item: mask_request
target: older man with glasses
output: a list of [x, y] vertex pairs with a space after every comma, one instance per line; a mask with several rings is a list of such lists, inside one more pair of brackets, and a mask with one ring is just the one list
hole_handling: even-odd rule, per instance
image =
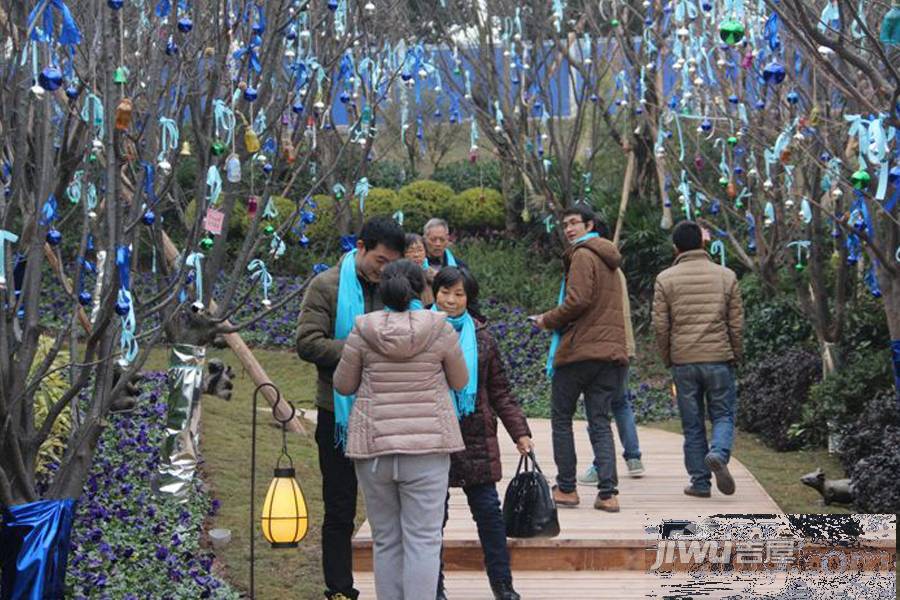
[[560, 292], [559, 305], [551, 310], [531, 318], [539, 328], [555, 331], [546, 368], [552, 378], [551, 399], [551, 422], [554, 456], [558, 472], [553, 494], [558, 507], [576, 507], [580, 501], [576, 489], [576, 457], [573, 432], [573, 418], [579, 398], [583, 395], [597, 474], [598, 494], [594, 503], [596, 509], [611, 512], [619, 512], [615, 453], [610, 417], [611, 404], [622, 395], [628, 362], [622, 285], [618, 272], [622, 258], [616, 246], [595, 232], [596, 217], [588, 206], [581, 204], [564, 210], [561, 223], [570, 246], [564, 256], [565, 276]]
[[432, 218], [425, 225], [423, 231], [423, 237], [425, 244], [427, 266], [439, 270], [443, 267], [450, 266], [466, 268], [466, 264], [453, 254], [449, 247], [450, 243], [449, 226], [446, 220], [438, 218]]

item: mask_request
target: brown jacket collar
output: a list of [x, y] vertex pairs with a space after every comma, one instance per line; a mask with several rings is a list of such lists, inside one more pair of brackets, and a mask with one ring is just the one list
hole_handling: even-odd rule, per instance
[[712, 261], [705, 249], [697, 249], [681, 253], [674, 259], [673, 266], [683, 262], [687, 262], [703, 260]]

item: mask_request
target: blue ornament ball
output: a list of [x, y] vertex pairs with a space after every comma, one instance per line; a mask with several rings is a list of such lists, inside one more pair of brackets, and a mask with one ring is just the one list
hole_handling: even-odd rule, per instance
[[41, 87], [47, 91], [52, 92], [56, 90], [62, 85], [63, 79], [62, 73], [59, 69], [53, 66], [48, 66], [41, 71], [38, 78], [38, 82]]
[[115, 307], [115, 311], [118, 315], [123, 317], [128, 315], [130, 311], [130, 303], [126, 299], [121, 301], [117, 301]]
[[337, 7], [338, 9], [338, 4], [337, 0], [328, 0], [327, 4], [327, 8], [331, 11], [336, 11]]
[[80, 94], [80, 90], [74, 85], [70, 85], [70, 86], [66, 88], [65, 92], [67, 97], [73, 100], [78, 98]]
[[188, 33], [192, 30], [193, 26], [192, 20], [188, 17], [183, 17], [178, 20], [177, 26], [179, 30], [183, 33]]
[[46, 242], [52, 246], [56, 246], [60, 244], [62, 240], [62, 235], [60, 231], [56, 229], [52, 228], [46, 234]]
[[156, 219], [156, 216], [154, 212], [148, 209], [142, 216], [142, 222], [148, 226], [153, 225]]
[[273, 169], [273, 165], [270, 163], [265, 163], [263, 167], [263, 170], [267, 175], [271, 173]]
[[757, 100], [754, 105], [757, 110], [761, 110], [765, 108], [765, 102], [762, 100]]
[[302, 102], [298, 100], [292, 105], [292, 111], [296, 114], [302, 114], [304, 110], [304, 106]]
[[83, 306], [87, 306], [91, 304], [92, 300], [92, 296], [89, 292], [85, 291], [81, 291], [78, 296], [79, 305], [80, 304]]
[[254, 102], [258, 97], [258, 92], [255, 87], [248, 86], [244, 91], [243, 95], [245, 100], [249, 102]]
[[107, 0], [107, 4], [110, 9], [114, 10], [118, 10], [122, 8], [123, 4], [123, 0]]
[[167, 43], [165, 51], [168, 56], [173, 56], [177, 54], [179, 50], [178, 46], [174, 40], [170, 39]]

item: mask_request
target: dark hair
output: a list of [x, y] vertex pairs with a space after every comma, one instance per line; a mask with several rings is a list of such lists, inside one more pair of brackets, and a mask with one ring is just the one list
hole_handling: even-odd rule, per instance
[[383, 244], [386, 248], [404, 254], [406, 244], [404, 231], [397, 222], [391, 218], [382, 216], [369, 219], [363, 225], [359, 238], [364, 244], [365, 250], [372, 250], [379, 244]]
[[692, 221], [682, 221], [675, 226], [672, 235], [673, 242], [680, 253], [686, 251], [701, 249], [703, 243], [701, 227], [696, 223]]
[[409, 303], [414, 299], [420, 298], [421, 294], [425, 287], [424, 272], [421, 265], [417, 265], [406, 258], [389, 263], [382, 272], [379, 288], [379, 293], [384, 305], [396, 311], [401, 312], [407, 310]]
[[435, 276], [432, 283], [432, 290], [436, 299], [439, 288], [448, 288], [452, 287], [461, 281], [467, 297], [467, 310], [480, 319], [484, 320], [479, 311], [478, 303], [479, 291], [479, 284], [475, 278], [468, 269], [456, 267], [449, 266], [441, 268]]
[[568, 216], [576, 215], [581, 217], [582, 221], [586, 223], [589, 221], [593, 222], [596, 229], [598, 221], [594, 212], [586, 203], [577, 203], [565, 209], [560, 217], [563, 219]]
[[406, 233], [405, 238], [405, 244], [407, 248], [416, 244], [422, 244], [424, 247], [424, 240], [422, 236], [416, 233]]

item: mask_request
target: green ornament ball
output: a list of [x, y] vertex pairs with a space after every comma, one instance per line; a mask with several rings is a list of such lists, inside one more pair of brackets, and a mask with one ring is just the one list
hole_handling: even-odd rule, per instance
[[720, 39], [727, 44], [731, 45], [735, 45], [743, 40], [745, 31], [742, 23], [734, 19], [729, 19], [720, 23], [719, 31]]

